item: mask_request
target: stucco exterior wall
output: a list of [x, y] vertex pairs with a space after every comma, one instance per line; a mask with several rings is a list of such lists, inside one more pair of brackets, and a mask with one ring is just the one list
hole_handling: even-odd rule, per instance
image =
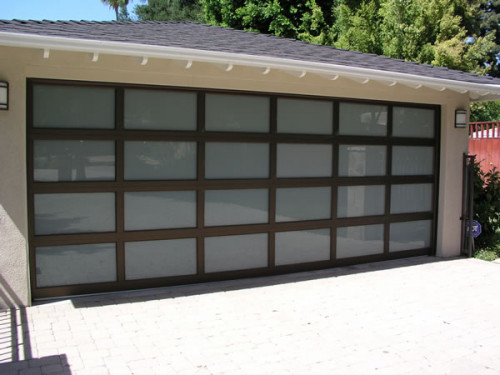
[[258, 69], [235, 66], [231, 71], [225, 71], [223, 67], [212, 64], [193, 62], [192, 67], [186, 69], [183, 63], [170, 60], [150, 59], [146, 65], [141, 65], [141, 60], [134, 57], [100, 55], [97, 61], [93, 63], [91, 54], [85, 53], [50, 51], [50, 58], [44, 58], [42, 50], [7, 47], [0, 47], [0, 79], [10, 83], [10, 107], [8, 111], [0, 111], [0, 255], [0, 307], [30, 303], [29, 291], [27, 245], [26, 158], [26, 78], [41, 78], [173, 86], [228, 89], [281, 93], [304, 94], [343, 98], [355, 98], [414, 103], [437, 104], [441, 106], [441, 163], [439, 193], [437, 255], [447, 257], [459, 255], [460, 240], [461, 178], [462, 153], [467, 150], [467, 130], [454, 128], [454, 113], [457, 108], [468, 108], [468, 96], [446, 90], [442, 92], [426, 88], [416, 89], [401, 85], [390, 86], [372, 81], [364, 84], [340, 77], [336, 81], [317, 75], [309, 74], [302, 78], [280, 71], [272, 70], [265, 75]]

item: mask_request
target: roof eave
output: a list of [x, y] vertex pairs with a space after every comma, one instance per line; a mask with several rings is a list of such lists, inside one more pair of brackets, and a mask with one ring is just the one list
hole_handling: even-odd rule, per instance
[[426, 87], [440, 91], [450, 90], [464, 94], [468, 94], [471, 101], [485, 101], [500, 100], [500, 85], [476, 83], [429, 77], [404, 73], [343, 65], [290, 59], [259, 55], [254, 55], [176, 47], [84, 39], [67, 38], [20, 33], [0, 32], [0, 45], [15, 47], [35, 48], [47, 51], [54, 50], [140, 57], [144, 59], [155, 58], [222, 64], [247, 66], [261, 69], [266, 72], [273, 69], [291, 72], [297, 72], [300, 77], [308, 73], [318, 74], [334, 80], [340, 76], [356, 80], [363, 83], [373, 80], [392, 86], [396, 84], [400, 84], [415, 88]]

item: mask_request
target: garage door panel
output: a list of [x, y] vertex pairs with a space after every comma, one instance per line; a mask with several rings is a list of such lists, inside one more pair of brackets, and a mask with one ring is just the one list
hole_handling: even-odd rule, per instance
[[196, 226], [197, 208], [196, 191], [159, 191], [154, 192], [127, 192], [124, 194], [125, 220], [125, 231], [140, 230], [170, 229], [175, 228], [192, 228]]
[[385, 211], [385, 186], [381, 185], [362, 185], [358, 186], [338, 186], [337, 217], [341, 218], [348, 217], [357, 217], [366, 216], [383, 215]]
[[390, 223], [390, 251], [392, 252], [428, 248], [431, 246], [431, 235], [432, 229], [431, 224], [432, 224], [431, 220], [418, 220], [420, 221], [415, 221], [395, 223]]
[[231, 189], [229, 190], [207, 190], [205, 193], [205, 226], [235, 225], [267, 223], [269, 220], [269, 191], [266, 189]]
[[124, 148], [124, 172], [125, 180], [192, 180], [197, 178], [197, 151], [196, 142], [160, 142], [138, 141], [126, 141]]
[[391, 205], [390, 212], [393, 214], [416, 212], [428, 212], [432, 211], [432, 206], [433, 184], [397, 184], [391, 186]]
[[379, 176], [384, 176], [386, 172], [386, 146], [364, 145], [339, 145], [339, 160], [338, 164], [340, 177], [356, 177]]
[[425, 146], [394, 146], [392, 150], [392, 175], [396, 175], [400, 176], [405, 175], [432, 175], [434, 171], [434, 148]]
[[205, 177], [208, 179], [246, 179], [269, 178], [269, 144], [265, 143], [220, 142], [207, 142], [205, 146]]
[[206, 110], [205, 125], [206, 130], [211, 131], [242, 132], [247, 132], [268, 133], [270, 126], [269, 117], [270, 101], [269, 97], [248, 95], [207, 94], [205, 101]]
[[115, 142], [110, 141], [66, 140], [34, 140], [33, 166], [34, 165], [33, 177], [35, 181], [46, 182], [89, 181], [111, 181], [115, 180]]
[[209, 273], [227, 271], [261, 268], [268, 266], [268, 235], [264, 233], [260, 234], [255, 234], [228, 236], [221, 236], [205, 238], [205, 272]]
[[277, 144], [277, 178], [291, 178], [332, 177], [332, 162], [333, 149], [332, 145], [324, 144]]
[[305, 187], [303, 188], [280, 188], [276, 189], [276, 222], [283, 222], [309, 220], [331, 219], [331, 187]]
[[151, 241], [147, 241], [129, 242], [125, 243], [125, 253], [126, 279], [130, 280], [154, 278], [188, 275], [193, 275], [197, 273], [196, 239], [191, 238], [189, 239], [182, 239]]
[[369, 136], [383, 136], [387, 135], [388, 112], [388, 106], [379, 105], [354, 103], [341, 103], [339, 105], [339, 135], [346, 135]]
[[159, 90], [125, 89], [124, 94], [124, 128], [141, 130], [192, 131], [196, 130], [197, 125], [196, 108], [196, 93]]
[[411, 107], [399, 107], [397, 106], [393, 108], [393, 135], [399, 137], [429, 138], [433, 138], [435, 133], [435, 111], [430, 109], [417, 108]]
[[302, 134], [320, 134], [327, 135], [333, 133], [333, 104], [329, 101], [325, 101], [307, 100], [279, 98], [277, 102], [277, 129], [278, 133]]
[[371, 255], [378, 254], [382, 254], [384, 250], [384, 227], [380, 224], [375, 225], [355, 226], [337, 228], [336, 249], [336, 255], [338, 259]]
[[330, 261], [330, 229], [317, 229], [315, 230], [299, 231], [281, 232], [276, 234], [276, 239], [275, 262], [276, 266], [283, 265], [323, 261]]
[[113, 129], [115, 126], [115, 113], [114, 109], [115, 99], [115, 90], [111, 88], [95, 87], [82, 87], [55, 85], [35, 85], [33, 88], [33, 126], [37, 128], [70, 128], [93, 129]]
[[74, 193], [72, 194], [36, 194], [34, 198], [34, 216], [35, 234], [40, 235], [78, 233], [107, 232], [115, 231], [115, 193]]
[[113, 243], [104, 243], [102, 244], [92, 244], [40, 247], [36, 248], [36, 281], [38, 287], [45, 287], [105, 282], [116, 281], [116, 245]]

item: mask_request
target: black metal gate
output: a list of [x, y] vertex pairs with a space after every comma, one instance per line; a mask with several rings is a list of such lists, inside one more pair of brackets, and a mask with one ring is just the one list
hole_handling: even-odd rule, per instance
[[462, 217], [461, 215], [462, 227], [461, 254], [471, 257], [474, 250], [474, 239], [472, 233], [472, 224], [474, 212], [473, 213], [474, 193], [474, 173], [475, 155], [469, 155], [464, 152], [463, 159], [463, 186], [462, 209]]

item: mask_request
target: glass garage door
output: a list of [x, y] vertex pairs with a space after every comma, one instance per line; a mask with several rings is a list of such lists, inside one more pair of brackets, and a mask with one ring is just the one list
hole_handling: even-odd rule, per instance
[[28, 80], [28, 164], [30, 259], [33, 298], [140, 288], [290, 272], [432, 253], [434, 249], [439, 118], [439, 108], [409, 104], [353, 101], [320, 97], [304, 97], [263, 94], [39, 80]]

